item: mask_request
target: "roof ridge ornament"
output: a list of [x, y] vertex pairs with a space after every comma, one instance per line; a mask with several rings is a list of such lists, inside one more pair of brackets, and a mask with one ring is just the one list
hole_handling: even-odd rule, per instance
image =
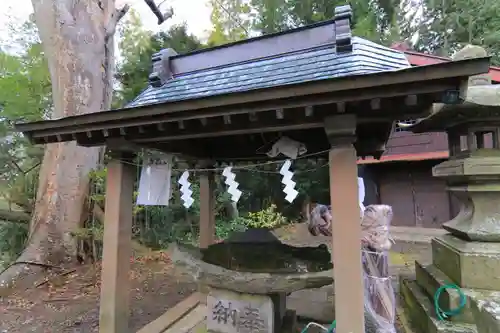
[[173, 75], [170, 64], [170, 58], [177, 55], [176, 51], [170, 48], [166, 49], [163, 49], [156, 53], [152, 57], [152, 72], [149, 76], [149, 82], [151, 86], [156, 88], [160, 87], [173, 77]]
[[336, 46], [336, 52], [339, 53], [349, 52], [353, 50], [352, 41], [352, 35], [351, 26], [353, 14], [352, 9], [350, 5], [345, 5], [341, 6], [337, 6], [335, 9], [335, 16], [334, 27]]

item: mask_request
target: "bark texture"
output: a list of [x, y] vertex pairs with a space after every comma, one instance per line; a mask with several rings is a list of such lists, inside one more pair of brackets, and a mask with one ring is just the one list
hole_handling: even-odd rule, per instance
[[[110, 108], [112, 95], [113, 35], [117, 21], [124, 14], [124, 10], [115, 11], [114, 0], [32, 0], [36, 21], [51, 74], [54, 105], [52, 119], [95, 112]], [[30, 225], [29, 239], [25, 250], [18, 259], [19, 264], [15, 264], [0, 275], [0, 287], [9, 287], [27, 275], [39, 272], [44, 266], [22, 264], [22, 262], [34, 262], [57, 266], [63, 266], [75, 260], [77, 245], [71, 234], [80, 224], [87, 197], [89, 182], [88, 173], [98, 165], [100, 153], [98, 148], [90, 148], [78, 147], [75, 142], [47, 145], [41, 169], [37, 198]]]

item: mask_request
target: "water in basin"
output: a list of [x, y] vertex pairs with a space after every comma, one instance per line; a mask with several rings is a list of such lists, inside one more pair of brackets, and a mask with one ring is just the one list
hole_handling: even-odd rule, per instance
[[243, 272], [264, 273], [295, 273], [318, 272], [324, 271], [332, 269], [331, 259], [331, 255], [328, 249], [324, 244], [317, 247], [296, 247], [285, 244], [279, 241], [277, 237], [268, 229], [250, 229], [244, 232], [236, 233], [223, 242], [209, 246], [207, 249], [202, 250], [202, 260], [208, 263], [229, 269]]

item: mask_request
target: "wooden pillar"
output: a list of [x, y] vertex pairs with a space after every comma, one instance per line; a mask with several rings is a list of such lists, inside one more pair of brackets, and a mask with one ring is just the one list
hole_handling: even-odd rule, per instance
[[364, 292], [361, 247], [360, 209], [358, 199], [357, 164], [357, 158], [355, 149], [353, 145], [355, 138], [356, 119], [347, 114], [326, 119], [325, 129], [332, 147], [329, 153], [331, 207], [332, 211], [332, 230], [334, 277], [336, 328], [336, 333], [365, 333], [364, 326]]
[[212, 171], [208, 171], [201, 174], [200, 179], [200, 231], [199, 240], [200, 248], [205, 248], [214, 243], [215, 237], [215, 211], [214, 174]]
[[135, 168], [130, 164], [126, 164], [121, 159], [125, 156], [116, 156], [107, 166], [105, 213], [103, 245], [103, 254], [101, 280], [100, 317], [99, 333], [128, 333], [129, 299], [129, 278], [133, 212], [133, 189], [135, 178]]

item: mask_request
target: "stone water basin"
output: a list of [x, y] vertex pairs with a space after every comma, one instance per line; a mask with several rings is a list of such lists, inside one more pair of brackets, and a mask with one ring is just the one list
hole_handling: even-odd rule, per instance
[[234, 234], [224, 242], [212, 245], [203, 250], [188, 245], [172, 244], [169, 249], [172, 261], [178, 269], [192, 276], [197, 283], [214, 288], [230, 290], [241, 293], [262, 294], [288, 293], [304, 289], [317, 288], [333, 283], [333, 266], [331, 262], [331, 255], [325, 244], [317, 247], [296, 247], [281, 243], [268, 229], [251, 229], [244, 232]]

